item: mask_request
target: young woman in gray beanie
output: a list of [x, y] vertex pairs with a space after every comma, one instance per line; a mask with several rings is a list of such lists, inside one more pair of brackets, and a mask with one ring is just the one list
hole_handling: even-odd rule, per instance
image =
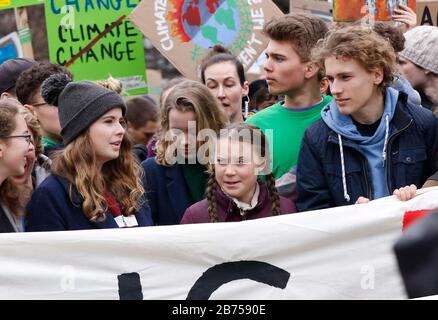
[[131, 152], [131, 144], [126, 136], [124, 116], [126, 112], [126, 106], [119, 94], [88, 81], [73, 82], [64, 75], [53, 75], [42, 83], [42, 95], [47, 102], [58, 107], [64, 148], [52, 155], [52, 174], [35, 190], [27, 207], [28, 214], [26, 224], [26, 231], [52, 231], [147, 226], [152, 225], [150, 208], [143, 200], [144, 189], [141, 182], [140, 167]]

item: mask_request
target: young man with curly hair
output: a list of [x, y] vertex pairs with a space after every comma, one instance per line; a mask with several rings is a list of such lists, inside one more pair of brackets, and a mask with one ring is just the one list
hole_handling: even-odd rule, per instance
[[350, 204], [391, 195], [396, 189], [412, 185], [421, 187], [428, 177], [436, 171], [435, 155], [438, 148], [438, 121], [429, 110], [409, 102], [406, 94], [389, 87], [393, 78], [396, 62], [394, 50], [387, 41], [368, 28], [357, 26], [353, 26], [333, 31], [325, 39], [320, 41], [312, 53], [314, 59], [324, 66], [334, 100], [322, 110], [321, 119], [308, 128], [303, 139], [297, 167], [297, 204], [299, 211], [313, 210]]

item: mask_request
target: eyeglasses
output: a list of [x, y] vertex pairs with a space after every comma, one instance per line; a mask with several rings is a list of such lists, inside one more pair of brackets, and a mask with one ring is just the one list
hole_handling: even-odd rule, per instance
[[25, 138], [25, 139], [29, 146], [30, 143], [34, 144], [34, 143], [30, 134], [26, 135], [14, 135], [10, 136], [0, 137], [1, 139], [16, 138]]
[[49, 104], [45, 102], [42, 102], [38, 103], [32, 104], [33, 107], [37, 107], [45, 105], [47, 105]]

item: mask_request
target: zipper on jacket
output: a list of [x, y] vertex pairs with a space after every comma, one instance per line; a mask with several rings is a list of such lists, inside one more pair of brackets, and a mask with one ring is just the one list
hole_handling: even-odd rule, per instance
[[388, 144], [387, 151], [386, 149], [387, 155], [385, 160], [386, 178], [386, 184], [387, 190], [389, 195], [391, 195], [390, 186], [390, 178], [391, 166], [387, 164], [389, 163], [391, 154], [392, 154], [391, 149], [393, 140], [409, 127], [412, 124], [413, 120], [412, 118], [409, 123], [403, 128], [396, 133], [391, 136], [388, 140]]
[[247, 212], [246, 211], [239, 208], [240, 214], [242, 218], [242, 222], [244, 220], [246, 220], [246, 216]]
[[367, 198], [371, 200], [372, 200], [371, 187], [371, 186], [369, 182], [368, 166], [367, 163], [366, 158], [365, 158], [362, 156], [363, 167], [364, 169], [365, 180], [367, 188]]

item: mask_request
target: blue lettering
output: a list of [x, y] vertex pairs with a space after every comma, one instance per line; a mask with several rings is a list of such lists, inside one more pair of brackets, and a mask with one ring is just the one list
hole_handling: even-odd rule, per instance
[[[80, 9], [79, 5], [78, 0], [66, 0], [65, 3], [67, 6], [72, 5], [74, 5], [76, 8], [76, 12], [79, 12], [80, 10]], [[67, 12], [69, 12], [69, 8], [70, 9], [69, 7]]]
[[62, 12], [60, 11], [62, 10], [55, 8], [54, 0], [51, 0], [50, 3], [52, 12], [55, 14], [59, 14]]
[[[108, 0], [102, 0], [97, 0], [97, 4], [99, 9], [100, 10], [102, 6], [106, 9], [108, 10], [109, 9], [109, 5]], [[105, 1], [107, 2], [105, 3], [104, 1]]]
[[[110, 0], [112, 8], [115, 10], [120, 10], [121, 4], [121, 0]], [[114, 1], [116, 2], [116, 6], [114, 6]]]
[[129, 1], [131, 0], [126, 0], [127, 9], [128, 8], [135, 8], [136, 7], [138, 3], [134, 4]]
[[88, 7], [90, 6], [93, 11], [94, 9], [94, 7], [93, 0], [86, 0], [85, 7], [85, 12], [88, 12]]

